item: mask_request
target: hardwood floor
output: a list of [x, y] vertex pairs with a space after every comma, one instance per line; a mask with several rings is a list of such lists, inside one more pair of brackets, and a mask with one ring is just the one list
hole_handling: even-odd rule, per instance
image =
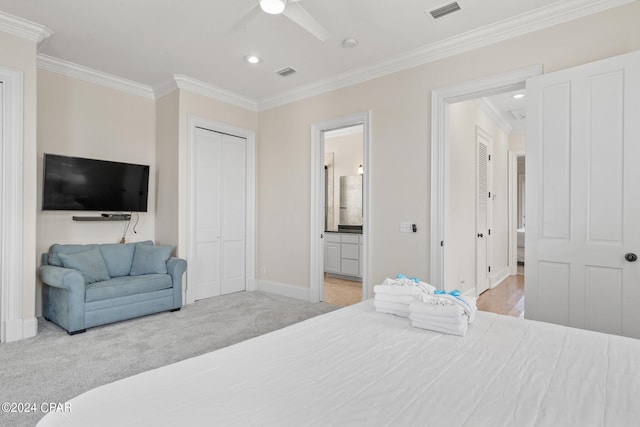
[[482, 293], [477, 300], [477, 306], [479, 310], [508, 315], [521, 318], [524, 318], [524, 275], [518, 274], [507, 278], [497, 286]]
[[324, 288], [324, 302], [342, 307], [345, 307], [360, 302], [362, 299], [362, 286], [361, 282], [340, 279], [329, 277], [328, 278], [325, 273]]

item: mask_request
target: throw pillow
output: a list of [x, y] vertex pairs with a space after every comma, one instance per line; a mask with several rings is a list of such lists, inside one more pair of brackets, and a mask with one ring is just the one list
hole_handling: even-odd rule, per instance
[[173, 249], [171, 246], [158, 246], [138, 244], [135, 249], [130, 275], [133, 276], [148, 274], [166, 274], [167, 272], [166, 263], [170, 256]]
[[58, 254], [62, 262], [62, 267], [69, 268], [79, 271], [85, 279], [85, 283], [87, 284], [110, 279], [104, 260], [100, 251], [97, 247], [91, 247], [93, 248], [83, 251], [69, 254], [61, 253]]

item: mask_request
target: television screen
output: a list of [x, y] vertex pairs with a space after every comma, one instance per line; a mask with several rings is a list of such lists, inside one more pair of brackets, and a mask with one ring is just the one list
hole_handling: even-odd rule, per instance
[[48, 154], [44, 154], [43, 210], [70, 210], [93, 211], [137, 212], [147, 212], [149, 170], [150, 166]]

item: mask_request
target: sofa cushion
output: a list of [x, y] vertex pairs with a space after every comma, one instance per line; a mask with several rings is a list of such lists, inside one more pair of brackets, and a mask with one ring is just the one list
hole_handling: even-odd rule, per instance
[[103, 256], [110, 278], [125, 276], [130, 274], [135, 249], [136, 245], [153, 245], [153, 241], [142, 241], [144, 242], [139, 242], [124, 244], [117, 243], [111, 244], [100, 244], [98, 246]]
[[96, 246], [80, 252], [70, 253], [69, 254], [63, 253], [58, 254], [62, 262], [62, 266], [66, 268], [71, 268], [80, 272], [84, 278], [86, 284], [90, 284], [99, 281], [109, 280], [110, 278], [104, 260], [100, 251]]
[[148, 274], [150, 275], [130, 276], [119, 277], [104, 281], [92, 283], [86, 286], [85, 295], [85, 302], [90, 302], [133, 295], [171, 288], [172, 284], [171, 277], [166, 274]]
[[130, 275], [133, 276], [148, 274], [166, 274], [167, 272], [166, 263], [170, 256], [173, 248], [169, 246], [136, 245]]
[[60, 258], [59, 254], [63, 253], [66, 254], [71, 254], [81, 252], [90, 249], [97, 245], [71, 244], [52, 244], [49, 250], [48, 263], [55, 266], [63, 267], [63, 264]]

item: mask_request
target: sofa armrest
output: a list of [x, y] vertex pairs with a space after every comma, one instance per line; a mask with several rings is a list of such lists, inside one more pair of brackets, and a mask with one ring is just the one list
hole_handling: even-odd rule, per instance
[[38, 268], [38, 275], [42, 281], [46, 286], [43, 287], [43, 316], [64, 328], [70, 333], [74, 333], [81, 330], [85, 329], [84, 323], [85, 313], [85, 282], [83, 276], [76, 270], [60, 267], [48, 265], [44, 265]]
[[180, 308], [182, 305], [182, 277], [187, 268], [187, 264], [186, 260], [176, 257], [170, 257], [166, 264], [167, 266], [167, 273], [171, 276], [174, 292], [174, 308]]
[[47, 284], [47, 285], [72, 291], [81, 292], [84, 297], [85, 282], [83, 276], [77, 270], [55, 266], [49, 265], [43, 265], [38, 270], [38, 274], [43, 283]]

